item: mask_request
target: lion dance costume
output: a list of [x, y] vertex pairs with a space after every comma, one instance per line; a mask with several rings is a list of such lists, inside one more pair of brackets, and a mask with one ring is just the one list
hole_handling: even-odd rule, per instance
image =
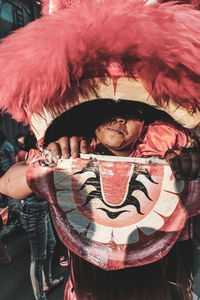
[[[189, 5], [179, 5], [173, 2], [148, 4], [144, 2], [127, 0], [91, 1], [47, 1], [43, 3], [42, 17], [4, 39], [0, 49], [0, 107], [11, 114], [16, 120], [30, 124], [41, 146], [47, 126], [63, 112], [71, 108], [96, 99], [122, 99], [141, 102], [166, 112], [178, 123], [199, 135], [200, 109], [200, 12]], [[27, 182], [33, 191], [40, 197], [48, 200], [55, 227], [61, 240], [70, 251], [70, 277], [67, 283], [64, 296], [66, 300], [158, 299], [191, 299], [191, 287], [189, 267], [184, 269], [186, 277], [182, 278], [180, 251], [176, 246], [181, 243], [185, 246], [183, 253], [188, 245], [186, 240], [192, 237], [191, 226], [191, 218], [200, 212], [200, 180], [175, 182], [170, 167], [163, 160], [148, 158], [135, 158], [127, 159], [96, 156], [90, 155], [75, 159], [60, 160], [57, 167], [43, 166], [37, 156], [30, 163], [27, 173]], [[135, 196], [144, 213], [139, 215], [135, 208], [127, 210], [127, 193]], [[101, 192], [101, 199], [96, 199], [93, 205], [86, 205], [85, 200], [94, 188]]]

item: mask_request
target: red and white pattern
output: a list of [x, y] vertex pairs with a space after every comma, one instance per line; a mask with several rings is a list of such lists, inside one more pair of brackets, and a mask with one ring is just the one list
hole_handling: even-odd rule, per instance
[[[158, 260], [167, 254], [180, 235], [188, 218], [200, 212], [200, 206], [195, 198], [194, 190], [199, 190], [200, 180], [193, 182], [175, 181], [169, 166], [165, 164], [154, 164], [146, 159], [130, 159], [130, 162], [125, 162], [115, 157], [114, 161], [98, 160], [94, 157], [90, 159], [77, 159], [63, 160], [58, 168], [38, 167], [30, 166], [27, 176], [31, 189], [41, 197], [48, 199], [54, 223], [60, 237], [67, 248], [86, 260], [104, 269], [110, 270], [147, 264]], [[186, 191], [191, 190], [190, 185], [192, 185], [193, 196]]]

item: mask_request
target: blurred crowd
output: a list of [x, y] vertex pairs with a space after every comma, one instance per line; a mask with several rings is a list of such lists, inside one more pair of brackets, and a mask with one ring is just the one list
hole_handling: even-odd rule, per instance
[[[47, 300], [46, 295], [53, 289], [59, 286], [63, 283], [64, 279], [62, 272], [59, 278], [53, 279], [52, 272], [52, 262], [56, 246], [56, 253], [61, 269], [68, 266], [68, 260], [66, 250], [59, 240], [55, 231], [53, 225], [49, 212], [47, 200], [42, 199], [38, 199], [34, 193], [25, 199], [16, 199], [0, 194], [0, 212], [7, 214], [5, 220], [1, 214], [0, 225], [0, 266], [12, 263], [12, 258], [7, 251], [1, 235], [6, 226], [11, 226], [16, 230], [20, 229], [26, 235], [30, 248], [30, 278], [32, 285], [34, 295], [36, 300]], [[0, 177], [14, 164], [19, 162], [24, 163], [28, 157], [28, 151], [32, 148], [36, 148], [36, 141], [34, 136], [29, 131], [27, 134], [21, 133], [16, 136], [16, 143], [18, 150], [16, 154], [13, 144], [8, 141], [4, 132], [0, 130]]]

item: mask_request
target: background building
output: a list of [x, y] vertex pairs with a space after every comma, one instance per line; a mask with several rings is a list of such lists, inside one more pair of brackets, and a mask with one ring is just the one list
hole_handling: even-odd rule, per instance
[[[9, 34], [13, 31], [18, 29], [24, 26], [30, 22], [40, 17], [40, 1], [30, 0], [11, 0], [7, 1], [3, 0], [0, 0], [0, 38], [1, 40]], [[15, 141], [15, 136], [19, 133], [26, 132], [28, 128], [23, 126], [23, 124], [19, 123], [12, 119], [10, 115], [0, 113], [0, 129], [4, 131], [8, 139], [14, 146], [17, 152]]]

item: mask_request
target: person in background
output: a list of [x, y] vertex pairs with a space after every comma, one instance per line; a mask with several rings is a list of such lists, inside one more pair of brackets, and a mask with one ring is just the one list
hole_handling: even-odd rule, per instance
[[13, 145], [8, 141], [7, 142], [6, 137], [3, 131], [0, 130], [0, 163], [2, 172], [4, 173], [14, 164], [15, 160], [15, 154]]
[[[1, 177], [15, 162], [15, 153], [13, 145], [8, 141], [7, 141], [5, 133], [1, 130], [0, 131], [0, 161]], [[9, 213], [8, 211], [9, 217], [8, 224], [13, 224], [11, 225], [15, 226], [19, 225], [19, 216], [21, 209], [21, 202], [11, 197], [7, 197], [7, 204], [9, 208]], [[6, 200], [5, 198], [4, 196], [4, 200]]]
[[[4, 245], [1, 236], [0, 238], [0, 265], [6, 265], [10, 263], [11, 263], [12, 259], [11, 257], [6, 250], [5, 246]], [[1, 232], [4, 226], [2, 218], [0, 218], [0, 236], [1, 234]], [[1, 194], [0, 195], [0, 206], [1, 208], [1, 203], [3, 203], [3, 201], [1, 201], [1, 198], [4, 198], [5, 196]]]
[[[27, 235], [30, 247], [31, 255], [30, 274], [34, 295], [36, 300], [46, 300], [46, 293], [57, 287], [64, 281], [63, 275], [56, 279], [52, 280], [52, 261], [56, 244], [56, 240], [54, 234], [49, 212], [48, 206], [48, 202], [42, 199], [38, 199], [35, 194], [32, 193], [31, 195], [24, 199], [24, 202], [20, 216], [22, 229], [23, 228]], [[33, 135], [29, 133], [24, 137], [24, 147], [27, 151], [32, 148], [36, 148], [36, 141]], [[28, 159], [28, 153], [27, 156]]]
[[[0, 177], [6, 172], [13, 163], [14, 159], [14, 148], [12, 144], [6, 140], [6, 137], [4, 133], [0, 129]], [[9, 264], [12, 260], [12, 259], [9, 254], [8, 254], [2, 241], [2, 239], [0, 239], [0, 265], [2, 265]], [[0, 205], [5, 202], [8, 203], [7, 199], [8, 198], [3, 195], [0, 195], [1, 199], [0, 201]], [[0, 232], [3, 228], [3, 224], [0, 224]]]

